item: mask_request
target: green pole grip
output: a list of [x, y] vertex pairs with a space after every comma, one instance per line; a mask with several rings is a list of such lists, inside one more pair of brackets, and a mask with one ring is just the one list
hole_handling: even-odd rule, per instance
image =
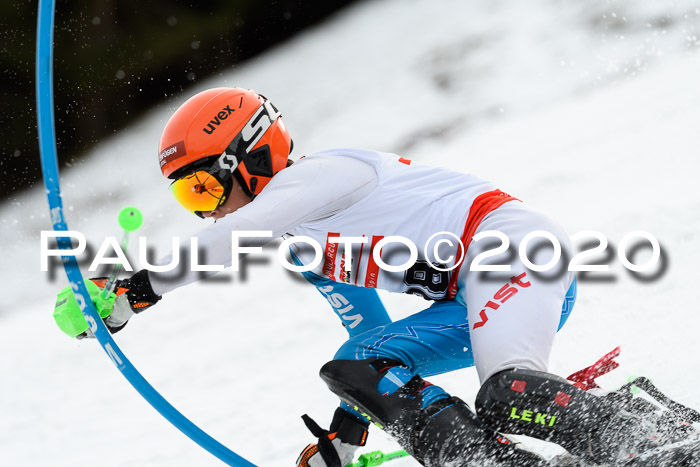
[[[137, 230], [142, 224], [143, 220], [143, 216], [139, 209], [132, 206], [123, 208], [118, 215], [118, 221], [123, 231], [123, 237], [120, 245], [123, 252], [126, 252], [130, 232]], [[101, 298], [106, 300], [112, 292], [117, 278], [121, 268], [121, 264], [116, 264], [114, 267], [106, 285], [101, 294]]]
[[375, 467], [389, 461], [408, 456], [409, 454], [404, 450], [402, 450], [386, 453], [379, 450], [359, 455], [358, 462], [350, 464], [344, 467]]

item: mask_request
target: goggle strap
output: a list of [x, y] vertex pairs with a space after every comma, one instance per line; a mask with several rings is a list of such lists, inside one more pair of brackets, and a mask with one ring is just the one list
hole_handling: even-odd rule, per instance
[[250, 123], [260, 119], [260, 115], [263, 113], [267, 114], [268, 126], [259, 131], [263, 134], [281, 114], [277, 108], [265, 97], [261, 95], [263, 102], [246, 123], [241, 131], [237, 134], [217, 160], [212, 168], [211, 173], [223, 171], [228, 171], [228, 173], [235, 173], [238, 166], [245, 161], [250, 152], [244, 145], [248, 143], [251, 147], [256, 143], [262, 134], [247, 143], [243, 141], [243, 133]]
[[235, 172], [238, 166], [242, 162], [239, 158], [239, 152], [238, 148], [241, 143], [242, 137], [239, 132], [224, 151], [217, 159], [210, 169], [210, 173], [217, 173], [222, 179], [224, 174], [231, 174]]

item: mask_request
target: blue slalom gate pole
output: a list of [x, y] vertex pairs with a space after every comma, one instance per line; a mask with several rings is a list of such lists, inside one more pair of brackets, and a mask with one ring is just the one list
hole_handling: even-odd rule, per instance
[[[232, 466], [255, 467], [255, 465], [235, 453], [214, 439], [179, 412], [152, 387], [124, 355], [101, 320], [93, 304], [74, 256], [63, 256], [64, 267], [77, 301], [85, 318], [99, 343], [112, 361], [127, 380], [153, 407], [171, 423], [195, 442], [225, 463]], [[38, 12], [36, 62], [36, 81], [38, 132], [43, 176], [48, 198], [51, 220], [55, 231], [69, 231], [64, 217], [60, 188], [55, 133], [53, 93], [53, 31], [55, 0], [40, 0]], [[69, 236], [57, 236], [57, 242], [60, 249], [67, 250], [72, 248]]]

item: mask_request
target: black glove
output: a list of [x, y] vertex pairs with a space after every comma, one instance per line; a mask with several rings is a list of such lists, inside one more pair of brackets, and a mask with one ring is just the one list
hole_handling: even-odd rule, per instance
[[[133, 315], [141, 312], [154, 305], [163, 297], [156, 295], [151, 286], [147, 270], [141, 270], [133, 275], [131, 278], [116, 281], [114, 292], [116, 296], [112, 313], [102, 320], [112, 335], [125, 327], [128, 321]], [[90, 280], [97, 285], [100, 289], [104, 288], [109, 278], [95, 278]], [[86, 331], [76, 336], [78, 339], [95, 337], [89, 327]]]

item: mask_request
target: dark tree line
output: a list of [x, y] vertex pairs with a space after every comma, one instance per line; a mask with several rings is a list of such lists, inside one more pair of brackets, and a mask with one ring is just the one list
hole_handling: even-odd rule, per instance
[[[54, 83], [56, 128], [60, 161], [63, 165], [79, 159], [92, 145], [131, 122], [150, 106], [206, 77], [260, 53], [353, 1], [243, 0], [179, 1], [173, 0], [94, 0], [89, 2], [57, 0], [54, 37]], [[0, 184], [0, 195], [4, 198], [15, 198], [21, 190], [41, 181], [36, 128], [34, 62], [38, 1], [16, 1], [0, 2], [0, 39], [2, 43], [0, 84], [3, 110], [0, 114], [2, 133], [0, 171], [7, 182]]]

